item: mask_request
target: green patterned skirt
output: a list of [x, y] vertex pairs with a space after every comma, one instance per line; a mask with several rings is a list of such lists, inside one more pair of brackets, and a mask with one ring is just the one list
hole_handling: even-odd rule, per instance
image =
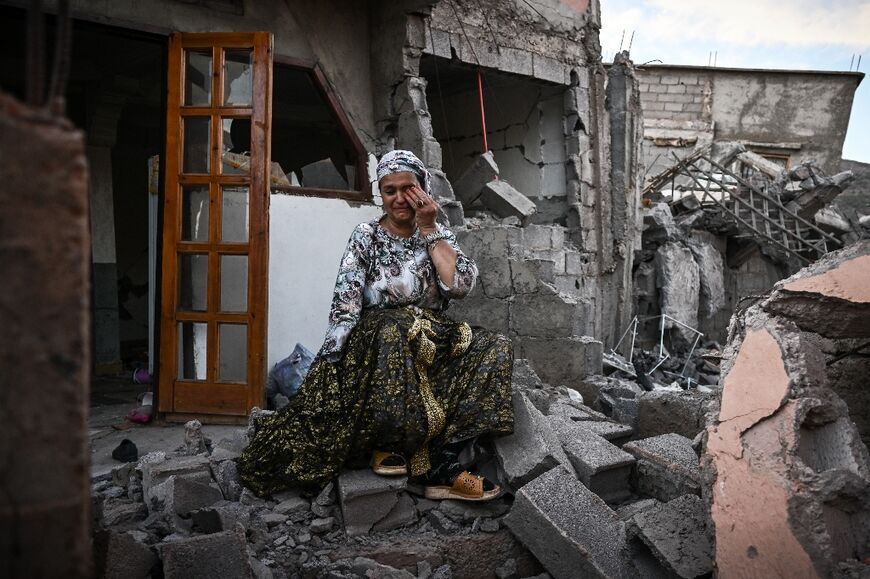
[[242, 481], [261, 497], [294, 486], [312, 487], [325, 484], [350, 460], [367, 457], [376, 449], [399, 453], [410, 460], [411, 475], [424, 474], [430, 467], [430, 454], [438, 451], [442, 445], [484, 435], [508, 435], [513, 429], [511, 386], [513, 355], [511, 342], [503, 336], [456, 322], [441, 313], [414, 307], [365, 310], [358, 325], [352, 331], [341, 359], [334, 363], [318, 357], [298, 393], [282, 411], [259, 419], [255, 436], [238, 461]]

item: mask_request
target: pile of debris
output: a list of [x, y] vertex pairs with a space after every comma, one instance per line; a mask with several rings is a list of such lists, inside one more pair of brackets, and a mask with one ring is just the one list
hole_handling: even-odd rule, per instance
[[[152, 452], [92, 482], [97, 528], [95, 546], [100, 576], [233, 577], [498, 577], [502, 579], [538, 576], [546, 569], [554, 577], [574, 576], [570, 561], [584, 559], [584, 568], [606, 576], [648, 576], [652, 572], [691, 577], [710, 572], [710, 540], [705, 512], [699, 499], [700, 479], [698, 458], [690, 436], [658, 432], [672, 424], [659, 424], [666, 414], [686, 423], [686, 412], [699, 430], [703, 425], [703, 404], [677, 411], [670, 392], [644, 392], [636, 383], [595, 375], [579, 388], [593, 396], [593, 409], [576, 389], [544, 385], [524, 360], [516, 361], [514, 389], [515, 433], [496, 440], [489, 450], [479, 445], [462, 456], [509, 489], [502, 498], [482, 504], [427, 500], [412, 479], [379, 477], [367, 469], [346, 471], [315, 495], [290, 490], [262, 500], [241, 485], [235, 462], [264, 410], [253, 413], [250, 427], [216, 443], [203, 439], [198, 422], [188, 423], [184, 446], [173, 452]], [[598, 408], [633, 423], [627, 425], [603, 414]], [[662, 433], [628, 442], [640, 432]]]
[[[742, 307], [744, 298], [767, 291], [774, 283], [832, 251], [867, 235], [862, 227], [843, 218], [831, 202], [846, 188], [854, 176], [848, 170], [829, 177], [809, 161], [788, 170], [735, 143], [717, 143], [700, 148], [650, 180], [644, 191], [642, 247], [636, 254], [634, 269], [635, 311], [642, 321], [638, 331], [645, 346], [659, 339], [657, 316], [667, 316], [667, 338], [676, 340], [677, 349], [690, 350], [695, 331], [705, 333], [708, 339], [723, 340], [731, 312]], [[761, 263], [749, 262], [756, 254]]]

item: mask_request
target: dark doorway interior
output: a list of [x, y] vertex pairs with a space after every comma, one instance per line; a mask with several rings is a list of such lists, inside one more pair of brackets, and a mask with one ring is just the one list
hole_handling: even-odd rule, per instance
[[[139, 367], [148, 370], [149, 316], [149, 229], [157, 230], [153, 218], [149, 226], [149, 203], [156, 209], [156, 189], [149, 193], [149, 158], [162, 155], [164, 144], [164, 111], [166, 67], [166, 41], [164, 37], [76, 20], [73, 29], [70, 77], [66, 93], [68, 117], [86, 134], [91, 175], [93, 355], [95, 373], [105, 375], [125, 373]], [[22, 99], [25, 89], [26, 11], [0, 6], [0, 88]], [[46, 15], [46, 54], [53, 55], [54, 18]], [[63, 280], [47, 280], [47, 283], [63, 283]]]

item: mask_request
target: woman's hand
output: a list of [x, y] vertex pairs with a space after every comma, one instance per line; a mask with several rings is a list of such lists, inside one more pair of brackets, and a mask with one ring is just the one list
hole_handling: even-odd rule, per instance
[[418, 229], [422, 235], [427, 235], [436, 231], [436, 220], [440, 206], [432, 197], [416, 186], [411, 186], [406, 191], [406, 195], [415, 212], [415, 218]]

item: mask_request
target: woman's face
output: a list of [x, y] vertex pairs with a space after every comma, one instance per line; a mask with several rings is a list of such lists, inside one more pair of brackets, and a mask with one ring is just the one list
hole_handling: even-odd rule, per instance
[[398, 172], [386, 175], [379, 182], [379, 189], [382, 197], [384, 210], [392, 222], [401, 225], [411, 225], [415, 218], [415, 209], [412, 202], [406, 194], [411, 187], [420, 187], [417, 177], [413, 172]]

